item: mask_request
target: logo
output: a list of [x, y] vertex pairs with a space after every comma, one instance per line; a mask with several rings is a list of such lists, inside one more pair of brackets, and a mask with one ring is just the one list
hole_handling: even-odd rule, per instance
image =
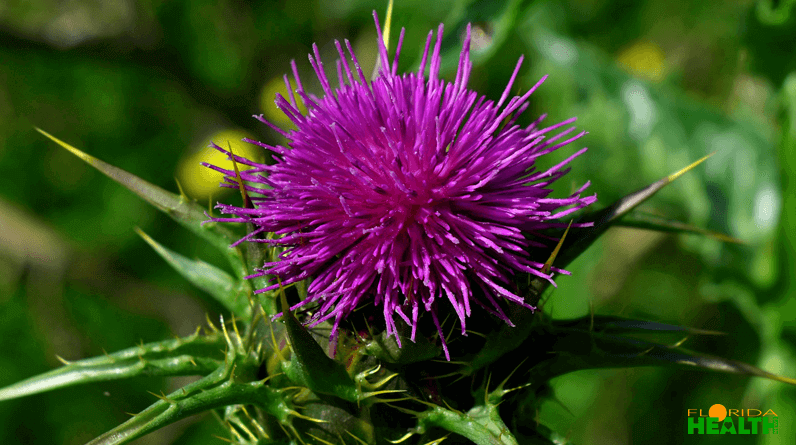
[[702, 409], [687, 409], [687, 434], [708, 434], [712, 435], [727, 434], [753, 435], [758, 434], [778, 434], [778, 415], [771, 409], [764, 411], [757, 409], [728, 409], [721, 404], [713, 404], [705, 415]]

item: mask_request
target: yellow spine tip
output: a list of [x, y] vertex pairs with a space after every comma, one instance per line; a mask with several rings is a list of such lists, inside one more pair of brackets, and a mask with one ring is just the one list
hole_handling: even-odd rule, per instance
[[91, 165], [93, 165], [97, 159], [89, 155], [69, 144], [57, 138], [43, 130], [37, 127], [34, 127], [38, 132], [72, 153], [83, 160]]
[[680, 170], [672, 174], [667, 177], [667, 182], [671, 182], [697, 166], [715, 154], [716, 152], [714, 151]]
[[389, 39], [393, 9], [393, 0], [389, 0], [387, 10], [385, 21], [385, 24], [383, 32], [383, 41], [386, 49], [389, 50]]

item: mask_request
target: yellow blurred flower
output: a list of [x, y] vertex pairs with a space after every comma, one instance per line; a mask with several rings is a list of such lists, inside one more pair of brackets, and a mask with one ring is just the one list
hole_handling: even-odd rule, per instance
[[[276, 106], [275, 102], [276, 94], [280, 94], [290, 102], [290, 94], [282, 77], [274, 77], [265, 84], [262, 89], [260, 95], [260, 108], [265, 118], [280, 128], [291, 129], [296, 128], [288, 117], [280, 110]], [[301, 98], [296, 95], [296, 100], [299, 111], [303, 114], [306, 114], [306, 109]], [[295, 89], [295, 83], [291, 81], [291, 88]]]
[[[211, 141], [228, 150], [230, 146], [235, 154], [250, 159], [262, 159], [261, 149], [251, 144], [241, 141], [246, 137], [252, 138], [251, 134], [239, 129], [223, 129], [213, 134], [196, 147], [186, 153], [180, 161], [177, 168], [176, 176], [184, 192], [191, 198], [203, 201], [209, 197], [223, 193], [231, 189], [220, 188], [219, 183], [223, 181], [223, 175], [199, 164], [205, 162], [219, 166], [226, 169], [233, 169], [233, 163], [228, 160], [226, 155], [209, 146]], [[246, 169], [247, 166], [239, 164], [241, 170]]]
[[638, 41], [625, 49], [618, 55], [617, 62], [627, 71], [634, 76], [654, 82], [661, 82], [665, 76], [665, 55], [659, 46], [652, 42], [646, 41]]

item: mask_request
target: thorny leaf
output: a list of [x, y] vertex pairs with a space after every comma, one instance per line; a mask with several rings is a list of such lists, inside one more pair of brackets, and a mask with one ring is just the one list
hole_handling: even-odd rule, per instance
[[203, 375], [213, 371], [223, 362], [222, 352], [225, 342], [223, 336], [215, 333], [208, 335], [201, 335], [197, 333], [189, 337], [145, 344], [107, 355], [71, 362], [65, 362], [65, 366], [0, 389], [0, 400], [7, 400], [53, 390], [74, 385], [100, 381], [113, 380], [143, 375], [156, 376]]
[[215, 246], [225, 254], [230, 262], [236, 274], [241, 278], [249, 274], [249, 270], [239, 249], [228, 247], [239, 238], [227, 226], [213, 222], [204, 223], [208, 219], [204, 213], [204, 209], [195, 202], [190, 200], [186, 197], [169, 192], [132, 174], [98, 159], [62, 141], [37, 127], [36, 130], [118, 183], [134, 193], [166, 214], [186, 228]]
[[236, 279], [224, 271], [210, 264], [200, 260], [191, 260], [161, 245], [137, 227], [136, 232], [165, 260], [178, 272], [190, 282], [212, 296], [228, 310], [240, 319], [248, 321], [251, 317], [251, 305], [249, 299], [252, 291], [249, 281], [244, 279]]

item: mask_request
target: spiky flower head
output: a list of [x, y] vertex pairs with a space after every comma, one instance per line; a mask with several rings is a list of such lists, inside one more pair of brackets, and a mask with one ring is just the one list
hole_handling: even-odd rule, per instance
[[[379, 37], [379, 72], [369, 83], [347, 39], [349, 62], [340, 43], [336, 41], [338, 86], [332, 87], [315, 44], [309, 59], [324, 93], [320, 98], [305, 91], [294, 62], [292, 66], [297, 95], [309, 111], [301, 113], [294, 94], [276, 97], [276, 104], [297, 127], [287, 132], [256, 116], [290, 141], [287, 147], [246, 140], [271, 152], [276, 163], [268, 166], [235, 156], [236, 161], [251, 167], [240, 174], [252, 201], [243, 207], [220, 204], [216, 207], [232, 217], [214, 221], [252, 223], [257, 229], [240, 241], [267, 243], [285, 248], [277, 261], [267, 263], [253, 275], [279, 278], [262, 292], [310, 278], [306, 298], [291, 309], [317, 303], [309, 326], [329, 320], [333, 324], [331, 339], [334, 344], [340, 322], [359, 306], [371, 302], [383, 312], [386, 331], [400, 342], [396, 326], [396, 316], [411, 327], [411, 341], [415, 339], [420, 313], [429, 313], [439, 333], [447, 359], [451, 359], [439, 326], [438, 307], [450, 305], [456, 313], [463, 334], [474, 303], [511, 324], [501, 306], [501, 299], [535, 310], [517, 291], [511, 277], [522, 272], [551, 280], [551, 275], [542, 271], [543, 263], [527, 255], [529, 248], [546, 246], [537, 239], [541, 230], [562, 226], [561, 218], [596, 201], [596, 196], [580, 197], [588, 183], [567, 198], [550, 198], [550, 185], [566, 173], [565, 165], [587, 150], [581, 149], [559, 164], [540, 172], [535, 167], [536, 159], [571, 142], [586, 133], [570, 136], [571, 127], [549, 138], [545, 135], [574, 122], [574, 118], [546, 128], [539, 127], [544, 116], [524, 128], [514, 122], [528, 106], [528, 99], [544, 78], [521, 96], [508, 97], [522, 62], [521, 58], [497, 103], [466, 88], [471, 71], [469, 25], [466, 33], [454, 82], [439, 79], [443, 25], [439, 25], [435, 45], [430, 31], [418, 72], [396, 74], [404, 31], [400, 34], [393, 62], [389, 61], [377, 17], [373, 12]], [[238, 188], [235, 172], [211, 166], [226, 175], [226, 187]], [[271, 231], [276, 237], [261, 236]]]

